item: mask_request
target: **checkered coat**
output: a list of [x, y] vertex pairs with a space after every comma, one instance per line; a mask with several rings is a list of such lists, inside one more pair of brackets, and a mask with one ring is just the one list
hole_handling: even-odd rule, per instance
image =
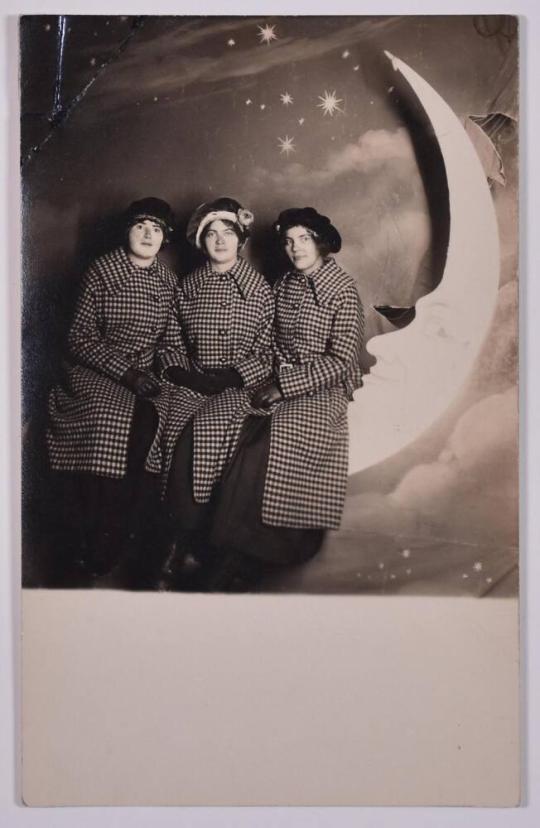
[[177, 364], [186, 369], [204, 372], [229, 368], [235, 368], [244, 380], [244, 388], [230, 388], [212, 397], [207, 397], [189, 389], [168, 384], [168, 408], [163, 427], [147, 461], [148, 471], [162, 471], [167, 476], [176, 442], [190, 419], [194, 416], [194, 464], [193, 468], [194, 498], [201, 503], [207, 501], [237, 438], [237, 430], [230, 424], [240, 424], [250, 410], [250, 401], [254, 389], [270, 377], [272, 370], [271, 341], [274, 303], [271, 289], [263, 276], [240, 257], [231, 270], [225, 273], [215, 273], [209, 263], [193, 271], [182, 280], [177, 294], [176, 313], [183, 337], [183, 355]]
[[262, 517], [264, 523], [278, 526], [301, 528], [339, 528], [346, 492], [348, 469], [348, 441], [347, 406], [353, 391], [361, 385], [359, 359], [364, 327], [364, 316], [361, 302], [354, 281], [329, 257], [315, 274], [308, 276], [289, 271], [274, 287], [276, 310], [273, 344], [277, 377], [284, 397], [272, 410], [270, 454], [265, 483]]
[[[108, 477], [123, 477], [127, 468], [127, 449], [136, 395], [119, 383], [122, 376], [129, 367], [152, 372], [158, 377], [166, 366], [180, 361], [184, 352], [184, 345], [177, 319], [173, 312], [177, 283], [176, 275], [157, 259], [150, 268], [139, 268], [132, 264], [123, 248], [118, 248], [94, 261], [86, 274], [68, 339], [68, 356], [65, 382], [52, 389], [49, 400], [49, 425], [47, 436], [50, 464], [54, 470], [85, 472]], [[167, 407], [167, 389], [153, 401], [160, 416], [161, 426]]]

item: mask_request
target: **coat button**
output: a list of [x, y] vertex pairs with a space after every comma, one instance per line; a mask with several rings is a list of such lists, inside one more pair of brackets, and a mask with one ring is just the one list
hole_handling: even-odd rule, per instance
[[221, 336], [223, 336], [227, 335], [228, 331], [226, 330], [228, 329], [222, 328], [219, 329], [219, 335]]

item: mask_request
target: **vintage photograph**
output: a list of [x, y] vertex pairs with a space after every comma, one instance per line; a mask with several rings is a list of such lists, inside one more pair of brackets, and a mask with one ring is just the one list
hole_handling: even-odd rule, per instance
[[516, 596], [518, 580], [517, 488], [517, 18], [506, 16], [402, 17], [107, 17], [27, 16], [20, 21], [23, 226], [23, 579], [24, 587], [200, 592]]
[[22, 498], [21, 791], [29, 806], [238, 805], [515, 806], [520, 802], [519, 568], [518, 547], [518, 18], [509, 15], [355, 16], [149, 16], [25, 15], [11, 34], [19, 49], [22, 219]]

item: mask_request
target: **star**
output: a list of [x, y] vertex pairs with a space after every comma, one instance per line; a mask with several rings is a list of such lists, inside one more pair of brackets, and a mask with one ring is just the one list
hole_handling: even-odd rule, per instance
[[378, 564], [378, 568], [381, 570], [383, 570], [385, 566], [384, 562], [379, 562]]
[[280, 152], [286, 154], [287, 158], [291, 152], [295, 152], [296, 148], [294, 144], [294, 137], [290, 138], [287, 134], [284, 139], [278, 137], [278, 143], [280, 148]]
[[353, 67], [353, 71], [359, 71], [360, 67], [360, 65], [356, 65]]
[[488, 577], [484, 580], [486, 580], [486, 583], [492, 583], [493, 580], [492, 577]]
[[396, 578], [396, 575], [393, 573], [390, 574], [390, 579], [393, 580], [397, 579]]
[[325, 116], [327, 114], [333, 116], [335, 111], [343, 111], [339, 105], [343, 100], [336, 97], [336, 93], [335, 89], [331, 94], [326, 89], [323, 96], [318, 96], [321, 102], [317, 106], [323, 110]]
[[406, 571], [406, 574], [410, 576], [412, 572], [412, 569], [410, 568], [408, 568], [404, 571]]
[[46, 24], [44, 27], [45, 31], [50, 31], [51, 29], [51, 24]]
[[483, 566], [482, 562], [478, 561], [474, 563], [473, 568], [473, 569], [478, 572], [483, 570]]
[[231, 38], [227, 41], [227, 45], [230, 47], [232, 47], [236, 45], [235, 39]]
[[350, 55], [350, 53], [348, 50], [344, 50], [346, 51], [343, 51], [342, 56], [343, 59], [347, 59]]
[[94, 56], [92, 59], [91, 57], [90, 64], [91, 66], [95, 66], [96, 64], [96, 59]]
[[302, 117], [303, 118], [298, 119], [298, 123], [299, 125], [303, 125], [305, 121], [306, 120]]
[[248, 107], [249, 106], [252, 104], [252, 101], [249, 97], [248, 99], [246, 99], [245, 103]]
[[260, 107], [261, 110], [264, 110], [266, 108], [266, 104], [261, 104]]
[[389, 92], [387, 93], [389, 93], [393, 92], [394, 88], [394, 86], [390, 86], [387, 91]]
[[286, 106], [287, 106], [293, 103], [293, 99], [291, 95], [287, 92], [284, 93], [280, 95], [281, 102]]
[[403, 558], [409, 558], [411, 554], [410, 550], [408, 549], [404, 549], [401, 554]]
[[154, 102], [157, 102], [158, 100], [158, 96], [154, 96], [153, 99]]
[[277, 36], [275, 32], [276, 25], [269, 26], [271, 25], [267, 24], [264, 27], [260, 26], [256, 27], [259, 29], [258, 37], [260, 38], [260, 42], [269, 45], [271, 41], [276, 40]]

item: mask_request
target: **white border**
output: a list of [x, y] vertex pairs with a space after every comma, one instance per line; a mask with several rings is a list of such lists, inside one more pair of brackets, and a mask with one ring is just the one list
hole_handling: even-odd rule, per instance
[[[538, 323], [540, 300], [538, 218], [540, 214], [537, 137], [540, 131], [537, 100], [540, 71], [540, 9], [535, 1], [475, 2], [460, 0], [427, 3], [410, 0], [364, 4], [335, 0], [330, 9], [319, 0], [259, 2], [205, 0], [204, 9], [207, 14], [269, 14], [432, 14], [511, 13], [521, 15], [521, 52], [523, 87], [522, 141], [521, 146], [522, 181], [521, 200], [522, 236], [521, 270], [522, 290], [522, 418], [523, 500], [522, 517], [522, 606], [528, 622], [523, 636], [526, 658], [523, 674], [527, 708], [524, 720], [526, 766], [524, 806], [514, 810], [401, 808], [323, 809], [70, 809], [26, 809], [16, 804], [16, 728], [18, 688], [18, 661], [15, 645], [19, 601], [17, 593], [18, 499], [17, 443], [18, 393], [18, 338], [13, 321], [18, 301], [18, 270], [14, 256], [17, 226], [13, 218], [19, 214], [16, 147], [16, 71], [13, 43], [15, 14], [89, 13], [88, 2], [20, 2], [13, 0], [0, 19], [2, 25], [0, 57], [2, 80], [0, 91], [0, 171], [5, 189], [0, 204], [0, 226], [9, 239], [1, 248], [0, 310], [2, 314], [0, 357], [0, 399], [3, 443], [1, 453], [2, 473], [0, 495], [2, 538], [0, 565], [0, 705], [2, 714], [0, 747], [0, 823], [7, 826], [46, 825], [63, 826], [126, 825], [256, 826], [397, 826], [407, 828], [430, 825], [504, 826], [532, 826], [540, 822], [540, 737], [538, 702], [540, 695], [538, 642], [533, 643], [534, 631], [540, 627], [538, 560], [539, 515], [536, 473], [540, 459], [539, 411], [540, 377], [533, 369], [533, 355], [540, 350]], [[146, 2], [109, 2], [96, 0], [90, 9], [93, 14], [129, 13], [200, 14], [201, 2]]]

